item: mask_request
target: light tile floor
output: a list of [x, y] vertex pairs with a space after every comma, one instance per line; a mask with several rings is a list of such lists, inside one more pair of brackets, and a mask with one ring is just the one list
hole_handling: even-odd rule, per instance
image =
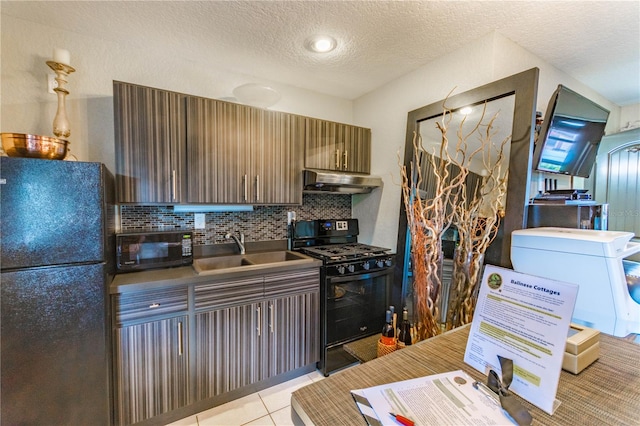
[[291, 393], [302, 387], [325, 378], [318, 370], [272, 387], [185, 418], [171, 424], [171, 426], [280, 426], [293, 425], [290, 413], [290, 405]]

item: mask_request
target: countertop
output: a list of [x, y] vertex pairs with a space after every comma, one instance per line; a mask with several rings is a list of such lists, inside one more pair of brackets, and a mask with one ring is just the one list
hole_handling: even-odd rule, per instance
[[185, 285], [209, 283], [217, 281], [240, 278], [271, 273], [291, 271], [313, 267], [318, 267], [322, 266], [322, 261], [304, 255], [306, 259], [299, 261], [277, 262], [273, 263], [229, 268], [217, 271], [213, 274], [198, 274], [192, 266], [186, 266], [125, 273], [115, 275], [109, 289], [110, 294], [115, 294], [134, 291], [146, 290]]
[[[296, 424], [333, 425], [351, 425], [362, 426], [367, 425], [351, 397], [350, 390], [364, 388], [429, 375], [462, 369], [476, 379], [484, 381], [486, 377], [463, 362], [470, 326], [467, 325], [409, 347], [337, 373], [294, 392], [291, 398], [292, 417]], [[518, 397], [533, 415], [533, 425], [624, 425], [639, 424], [640, 402], [640, 345], [600, 333], [600, 358], [577, 376], [562, 370], [556, 397], [561, 403], [553, 417]]]

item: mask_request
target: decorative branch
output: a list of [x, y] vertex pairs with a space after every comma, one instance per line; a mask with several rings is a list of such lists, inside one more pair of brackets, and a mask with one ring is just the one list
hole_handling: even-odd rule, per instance
[[[501, 219], [504, 215], [503, 202], [506, 195], [507, 173], [502, 174], [502, 167], [505, 159], [504, 152], [505, 145], [510, 141], [510, 137], [505, 138], [498, 147], [492, 143], [493, 125], [497, 117], [496, 113], [489, 122], [484, 132], [479, 132], [480, 148], [469, 157], [469, 161], [476, 155], [481, 155], [485, 173], [469, 192], [467, 179], [460, 186], [460, 201], [455, 205], [453, 222], [459, 232], [459, 244], [456, 250], [454, 260], [454, 273], [452, 279], [451, 295], [448, 308], [446, 328], [451, 329], [471, 322], [475, 308], [475, 297], [486, 250], [496, 237]], [[491, 154], [494, 150], [497, 158], [492, 163]], [[485, 118], [486, 105], [479, 123]], [[468, 164], [457, 164], [462, 168], [466, 168]]]
[[[470, 322], [476, 302], [473, 295], [486, 249], [496, 237], [503, 210], [503, 200], [506, 193], [506, 175], [501, 176], [505, 145], [511, 138], [505, 138], [498, 147], [492, 143], [493, 127], [497, 114], [487, 123], [485, 131], [480, 131], [486, 111], [486, 103], [481, 118], [466, 134], [463, 129], [466, 118], [462, 120], [456, 131], [457, 140], [453, 157], [449, 151], [448, 127], [452, 118], [452, 112], [444, 105], [442, 119], [435, 124], [442, 135], [438, 152], [428, 153], [423, 145], [421, 135], [416, 131], [413, 141], [414, 154], [408, 170], [406, 166], [401, 165], [402, 191], [411, 241], [411, 253], [417, 338], [421, 340], [441, 333], [439, 305], [442, 288], [442, 236], [453, 225], [457, 228], [460, 239], [454, 263], [464, 263], [470, 254], [480, 253], [466, 277], [454, 277], [445, 328], [449, 329]], [[485, 172], [479, 181], [472, 182], [469, 167], [472, 160], [481, 155]], [[469, 153], [469, 138], [479, 134], [480, 146]], [[433, 193], [428, 197], [425, 184], [429, 184]], [[497, 152], [497, 158], [494, 162], [491, 157], [492, 150]]]

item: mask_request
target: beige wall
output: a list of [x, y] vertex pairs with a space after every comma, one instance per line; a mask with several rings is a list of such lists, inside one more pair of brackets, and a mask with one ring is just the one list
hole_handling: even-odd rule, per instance
[[617, 129], [620, 121], [620, 108], [581, 83], [551, 66], [498, 33], [494, 32], [460, 49], [442, 57], [356, 100], [353, 118], [362, 125], [372, 128], [372, 173], [384, 177], [384, 191], [376, 191], [368, 196], [353, 196], [353, 215], [360, 219], [360, 228], [368, 243], [396, 249], [398, 218], [401, 199], [400, 185], [400, 167], [398, 163], [398, 153], [402, 158], [404, 150], [407, 115], [409, 111], [441, 100], [453, 89], [456, 94], [537, 66], [541, 70], [538, 92], [538, 108], [544, 112], [548, 100], [558, 84], [563, 84], [599, 103], [612, 111], [608, 128]]
[[71, 151], [79, 160], [104, 162], [110, 170], [114, 172], [114, 147], [112, 81], [117, 80], [212, 98], [231, 97], [233, 88], [249, 82], [253, 82], [270, 85], [282, 94], [282, 99], [271, 109], [353, 124], [353, 102], [224, 70], [224, 63], [218, 68], [203, 67], [196, 63], [186, 63], [178, 58], [155, 56], [132, 45], [122, 45], [106, 40], [84, 36], [71, 31], [63, 31], [1, 14], [1, 90], [0, 131], [52, 135], [52, 123], [57, 107], [56, 95], [47, 93], [47, 74], [52, 72], [44, 62], [50, 59], [54, 48], [63, 48], [70, 51], [72, 65], [77, 71], [69, 76], [67, 107], [71, 131]]
[[47, 75], [50, 71], [44, 62], [51, 57], [53, 47], [65, 48], [71, 52], [71, 63], [78, 70], [68, 78], [70, 94], [67, 104], [72, 134], [70, 138], [72, 151], [80, 160], [103, 162], [114, 172], [112, 80], [119, 80], [212, 98], [230, 98], [234, 87], [251, 81], [271, 85], [284, 96], [272, 109], [364, 126], [372, 128], [372, 173], [383, 177], [385, 187], [367, 195], [353, 196], [353, 216], [361, 220], [362, 241], [395, 249], [400, 199], [398, 155], [403, 156], [407, 112], [442, 99], [453, 89], [459, 93], [533, 67], [540, 67], [539, 109], [544, 110], [551, 94], [559, 82], [612, 109], [610, 124], [614, 130], [629, 122], [638, 119], [638, 105], [621, 109], [591, 90], [497, 33], [490, 34], [440, 58], [352, 102], [228, 71], [222, 63], [217, 69], [207, 68], [171, 57], [158, 57], [132, 46], [116, 44], [111, 41], [83, 36], [71, 31], [63, 31], [1, 15], [1, 44], [0, 131], [6, 132], [31, 133], [49, 135], [57, 104], [55, 95], [47, 93]]
[[625, 128], [625, 129], [630, 128], [640, 127], [640, 104], [626, 106], [621, 108], [620, 129]]

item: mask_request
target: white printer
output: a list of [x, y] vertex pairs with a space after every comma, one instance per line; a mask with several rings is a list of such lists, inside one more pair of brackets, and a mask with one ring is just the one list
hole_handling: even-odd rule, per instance
[[511, 261], [515, 271], [565, 282], [577, 284], [579, 289], [572, 321], [615, 336], [625, 336], [631, 333], [640, 333], [640, 302], [632, 298], [632, 284], [638, 282], [638, 277], [633, 276], [639, 270], [638, 263], [625, 259], [640, 251], [640, 243], [631, 241], [635, 234], [629, 232], [549, 227], [540, 227], [513, 231], [511, 239]]

